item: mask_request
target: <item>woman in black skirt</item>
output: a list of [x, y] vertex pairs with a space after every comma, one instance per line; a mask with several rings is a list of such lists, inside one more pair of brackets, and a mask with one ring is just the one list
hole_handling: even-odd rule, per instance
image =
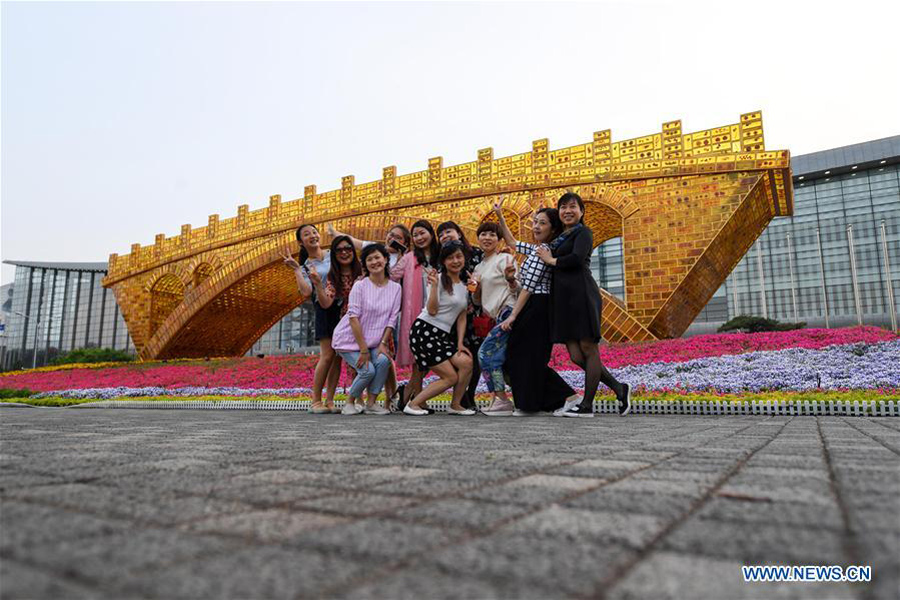
[[585, 207], [580, 195], [570, 192], [558, 199], [557, 208], [565, 231], [548, 246], [537, 249], [539, 258], [553, 268], [550, 308], [552, 339], [554, 343], [565, 343], [571, 360], [585, 371], [584, 398], [571, 400], [553, 414], [560, 416], [581, 417], [593, 417], [593, 402], [600, 381], [614, 391], [619, 402], [619, 412], [624, 417], [630, 410], [631, 386], [618, 381], [602, 364], [597, 346], [600, 340], [601, 298], [599, 289], [590, 272], [590, 258], [593, 248], [592, 231], [583, 224]]
[[428, 298], [425, 306], [412, 325], [410, 332], [410, 347], [419, 371], [424, 375], [430, 370], [440, 377], [428, 385], [406, 404], [402, 412], [415, 416], [429, 415], [426, 401], [453, 387], [451, 403], [447, 411], [451, 415], [471, 416], [477, 413], [473, 409], [464, 408], [460, 403], [471, 376], [473, 358], [464, 343], [468, 294], [462, 279], [466, 263], [462, 242], [452, 241], [441, 247], [439, 258], [440, 273], [432, 268], [428, 273]]
[[[467, 259], [466, 266], [466, 272], [471, 274], [483, 258], [483, 252], [480, 248], [471, 246], [460, 226], [453, 221], [447, 221], [438, 225], [436, 231], [441, 245], [454, 241], [461, 242]], [[484, 339], [476, 335], [473, 323], [474, 316], [481, 314], [481, 307], [471, 302], [471, 293], [470, 291], [466, 326], [465, 345], [475, 358]], [[481, 371], [478, 360], [474, 360], [470, 380], [468, 386], [461, 402], [464, 408], [478, 410], [476, 400], [476, 389], [481, 377]]]
[[516, 409], [513, 416], [529, 416], [544, 412], [551, 412], [563, 407], [567, 400], [581, 400], [575, 392], [549, 364], [553, 346], [551, 336], [549, 307], [551, 286], [551, 269], [537, 257], [536, 251], [541, 245], [549, 243], [562, 232], [563, 227], [555, 208], [542, 208], [535, 213], [533, 219], [533, 237], [536, 243], [532, 244], [516, 240], [508, 227], [502, 212], [502, 207], [505, 197], [501, 197], [500, 201], [494, 206], [505, 242], [511, 248], [526, 257], [519, 274], [521, 290], [511, 315], [499, 325], [510, 332], [507, 344], [504, 372], [508, 376]]

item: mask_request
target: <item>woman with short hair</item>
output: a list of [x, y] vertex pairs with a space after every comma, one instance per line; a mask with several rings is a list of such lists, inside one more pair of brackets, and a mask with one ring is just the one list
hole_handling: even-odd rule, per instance
[[[389, 398], [384, 409], [376, 401], [387, 380], [391, 364], [391, 339], [396, 321], [400, 311], [401, 295], [400, 285], [389, 278], [389, 254], [383, 244], [375, 243], [364, 247], [361, 254], [361, 268], [364, 278], [353, 284], [348, 300], [346, 313], [336, 327], [332, 340], [332, 345], [346, 363], [357, 371], [341, 414], [352, 415], [362, 413], [383, 415], [390, 413]], [[362, 392], [368, 390], [368, 402], [364, 408], [361, 404]]]
[[[502, 368], [505, 361], [507, 331], [501, 329], [497, 324], [507, 318], [515, 305], [518, 289], [515, 260], [510, 254], [499, 252], [502, 240], [500, 226], [493, 222], [483, 222], [477, 230], [478, 242], [484, 254], [480, 263], [475, 267], [474, 276], [476, 289], [473, 295], [474, 302], [482, 307], [483, 313], [482, 318], [487, 321], [484, 334], [484, 340], [478, 351], [477, 358], [489, 391], [493, 394], [492, 404], [482, 412], [487, 416], [512, 416], [515, 407], [508, 397]], [[476, 333], [480, 333], [477, 320], [475, 321]]]

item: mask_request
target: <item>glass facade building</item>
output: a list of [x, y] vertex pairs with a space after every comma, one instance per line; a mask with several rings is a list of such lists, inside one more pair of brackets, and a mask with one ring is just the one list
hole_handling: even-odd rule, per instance
[[[738, 315], [760, 316], [821, 327], [861, 324], [896, 327], [895, 315], [900, 313], [900, 145], [900, 135], [880, 140], [794, 157], [792, 163], [794, 190], [794, 216], [774, 219], [689, 328], [687, 334], [712, 332], [721, 324]], [[621, 238], [606, 242], [597, 248], [593, 264], [598, 284], [621, 297], [623, 292]]]
[[[785, 321], [802, 321], [817, 327], [863, 324], [896, 327], [894, 316], [900, 312], [900, 135], [889, 138], [793, 157], [794, 217], [774, 219], [689, 328], [686, 335], [711, 332], [727, 320], [739, 315], [758, 315]], [[5, 351], [0, 343], [0, 364], [4, 370], [42, 364], [56, 353], [83, 347], [101, 347], [135, 351], [112, 292], [102, 287], [101, 280], [106, 273], [107, 263], [47, 263], [4, 261], [17, 266], [12, 297], [5, 315]], [[251, 354], [303, 353], [318, 348], [314, 338], [314, 312], [309, 301], [283, 318], [253, 345]], [[592, 266], [597, 283], [619, 297], [625, 296], [621, 237], [603, 243], [595, 250]]]
[[50, 263], [15, 261], [3, 261], [16, 266], [16, 271], [10, 308], [5, 329], [6, 342], [1, 364], [4, 370], [43, 365], [60, 353], [78, 348], [93, 347], [110, 348], [134, 352], [134, 347], [112, 292], [102, 287], [101, 282], [106, 273], [107, 263]]
[[292, 311], [264, 334], [253, 346], [250, 352], [252, 354], [278, 354], [304, 352], [318, 349], [318, 344], [315, 340], [315, 314], [312, 302], [308, 301]]

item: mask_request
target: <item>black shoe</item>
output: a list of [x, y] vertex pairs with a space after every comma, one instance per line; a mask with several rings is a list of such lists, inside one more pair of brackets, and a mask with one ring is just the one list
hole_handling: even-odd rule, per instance
[[619, 412], [620, 416], [625, 416], [630, 413], [631, 408], [631, 404], [630, 402], [632, 387], [630, 384], [623, 384], [624, 390], [624, 394], [618, 398], [619, 404]]
[[579, 404], [565, 412], [563, 414], [564, 417], [571, 417], [590, 418], [594, 417], [593, 405], [589, 405]]
[[408, 402], [405, 398], [405, 392], [406, 384], [400, 384], [395, 393], [398, 399], [397, 402], [398, 410], [402, 412]]

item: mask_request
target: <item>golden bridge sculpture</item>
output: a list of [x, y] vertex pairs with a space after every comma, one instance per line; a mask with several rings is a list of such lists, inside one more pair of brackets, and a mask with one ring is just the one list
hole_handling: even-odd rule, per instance
[[130, 255], [111, 254], [105, 286], [113, 289], [140, 358], [235, 356], [245, 354], [262, 334], [302, 302], [292, 271], [281, 264], [280, 249], [295, 240], [294, 231], [301, 223], [329, 223], [361, 239], [382, 239], [390, 224], [399, 222], [456, 220], [470, 236], [481, 221], [493, 219], [491, 204], [501, 193], [510, 196], [503, 208], [515, 236], [530, 240], [530, 217], [537, 206], [552, 205], [565, 190], [579, 192], [587, 206], [586, 224], [593, 229], [595, 245], [616, 237], [622, 238], [625, 295], [621, 299], [603, 290], [602, 331], [607, 342], [648, 340], [681, 336], [774, 216], [792, 216], [793, 206], [789, 151], [765, 151], [761, 112], [742, 114], [739, 123], [683, 135], [680, 121], [664, 122], [661, 132], [613, 143], [609, 129], [594, 133], [591, 143], [551, 151], [547, 138], [535, 141], [530, 152], [494, 159], [492, 148], [479, 149], [476, 161], [444, 168], [441, 156], [429, 159], [427, 170], [399, 176], [393, 166], [384, 168], [382, 179], [357, 185], [352, 175], [343, 178], [340, 189], [319, 194], [313, 185], [305, 187], [303, 197], [282, 203], [280, 195], [271, 196], [267, 207], [251, 211], [247, 205], [239, 205], [236, 216], [225, 220], [212, 214], [204, 228], [182, 225], [180, 234], [169, 238], [159, 233], [153, 246], [132, 245]]

